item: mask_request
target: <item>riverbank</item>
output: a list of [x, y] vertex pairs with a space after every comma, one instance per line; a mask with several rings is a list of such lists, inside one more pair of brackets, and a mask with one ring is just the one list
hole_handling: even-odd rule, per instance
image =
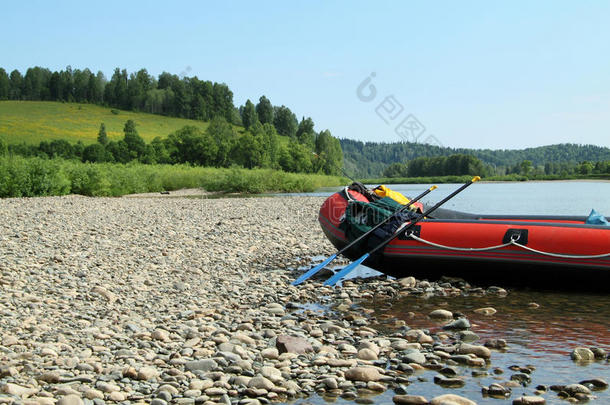
[[346, 179], [336, 176], [306, 173], [294, 173], [271, 169], [246, 169], [238, 167], [224, 168], [193, 166], [185, 164], [171, 165], [167, 164], [117, 163], [84, 163], [75, 160], [53, 159], [46, 159], [34, 157], [27, 158], [16, 156], [0, 156], [0, 198], [11, 197], [56, 196], [75, 194], [90, 196], [120, 196], [124, 195], [178, 190], [188, 188], [202, 188], [209, 192], [254, 193], [273, 192], [310, 192], [320, 188], [345, 184]]
[[[446, 308], [434, 314], [454, 324], [437, 332], [407, 327], [407, 322], [388, 317], [374, 318], [370, 302], [386, 302], [401, 296], [455, 297], [470, 294], [500, 296], [510, 293], [501, 288], [480, 289], [460, 281], [430, 282], [412, 279], [346, 282], [342, 288], [330, 289], [316, 281], [294, 288], [289, 283], [298, 275], [288, 269], [309, 265], [313, 256], [334, 254], [334, 250], [320, 231], [316, 216], [322, 197], [202, 199], [184, 198], [96, 198], [68, 196], [0, 200], [0, 284], [2, 291], [0, 298], [0, 403], [69, 405], [117, 403], [184, 404], [241, 404], [288, 403], [302, 397], [318, 395], [370, 402], [386, 391], [396, 403], [439, 403], [466, 379], [464, 373], [491, 373], [495, 355], [503, 350], [503, 341], [471, 342], [464, 318]], [[550, 388], [526, 387], [511, 376], [525, 380], [530, 373], [524, 364], [493, 386], [486, 387], [488, 396], [514, 389], [513, 400], [523, 395], [557, 397]], [[410, 387], [419, 384], [418, 371], [439, 370], [437, 385], [445, 390], [438, 398], [409, 395]], [[588, 397], [592, 389], [574, 380], [575, 387], [562, 387], [561, 392], [578, 399]], [[462, 400], [458, 403], [478, 403], [482, 394]]]

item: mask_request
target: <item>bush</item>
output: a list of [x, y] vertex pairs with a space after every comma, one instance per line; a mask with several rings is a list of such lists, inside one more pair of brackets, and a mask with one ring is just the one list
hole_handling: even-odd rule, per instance
[[39, 158], [5, 157], [0, 159], [0, 197], [23, 197], [57, 195], [63, 195], [69, 193], [70, 189], [70, 181], [60, 161], [55, 161]]
[[311, 191], [324, 186], [334, 186], [342, 184], [342, 178], [327, 176], [290, 173], [269, 169], [261, 169], [249, 170], [238, 167], [224, 168], [193, 167], [188, 165], [152, 165], [137, 163], [122, 164], [114, 163], [84, 163], [73, 160], [14, 157], [0, 157], [0, 197], [22, 197], [72, 194], [79, 194], [89, 196], [119, 196], [127, 194], [202, 187], [208, 191], [215, 192], [259, 193], [266, 192], [300, 192]]

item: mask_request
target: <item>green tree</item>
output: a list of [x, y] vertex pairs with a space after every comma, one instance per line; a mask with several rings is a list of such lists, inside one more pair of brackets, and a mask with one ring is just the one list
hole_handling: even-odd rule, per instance
[[533, 165], [531, 161], [529, 160], [523, 160], [520, 164], [520, 173], [525, 176], [529, 175], [530, 173], [533, 169]]
[[262, 141], [263, 149], [265, 153], [265, 162], [264, 167], [279, 168], [279, 153], [280, 143], [277, 132], [272, 124], [267, 123], [262, 126], [263, 131], [262, 134]]
[[23, 89], [22, 98], [29, 100], [48, 100], [50, 97], [50, 92], [48, 86], [49, 80], [51, 76], [51, 72], [47, 69], [39, 67], [28, 68], [28, 69], [23, 80]]
[[59, 83], [58, 87], [61, 91], [58, 98], [62, 101], [70, 102], [74, 100], [74, 95], [73, 91], [74, 87], [74, 81], [73, 72], [71, 66], [67, 66], [65, 70], [59, 73]]
[[84, 148], [83, 152], [82, 161], [85, 162], [93, 162], [91, 163], [100, 162], [104, 162], [108, 161], [108, 158], [106, 149], [103, 144], [98, 143], [94, 143], [89, 145]]
[[273, 124], [274, 116], [274, 109], [270, 101], [264, 95], [259, 98], [259, 102], [256, 106], [256, 111], [259, 121], [263, 124]]
[[99, 144], [106, 145], [108, 142], [108, 137], [106, 131], [105, 124], [103, 123], [101, 123], [100, 127], [98, 132], [97, 141]]
[[276, 108], [274, 112], [274, 119], [273, 123], [278, 133], [278, 134], [289, 137], [294, 138], [296, 134], [298, 123], [297, 119], [295, 115], [289, 108], [285, 106], [281, 106]]
[[258, 122], [258, 118], [254, 104], [248, 99], [245, 104], [241, 118], [242, 123], [246, 130], [249, 130], [251, 126]]
[[404, 163], [397, 162], [389, 165], [383, 172], [383, 176], [393, 178], [408, 177], [408, 166]]
[[326, 174], [333, 175], [339, 175], [343, 166], [343, 154], [339, 140], [332, 136], [329, 130], [324, 130], [316, 137], [315, 148], [319, 163], [316, 169], [321, 171]]
[[119, 142], [109, 141], [105, 148], [112, 156], [112, 160], [118, 163], [126, 163], [132, 160], [132, 156], [125, 141], [120, 139]]
[[222, 117], [217, 116], [211, 120], [206, 132], [209, 136], [217, 145], [217, 153], [216, 158], [213, 164], [218, 167], [227, 167], [231, 165], [230, 157], [230, 153], [233, 147], [234, 142], [236, 142], [237, 137], [230, 123], [228, 122]]
[[127, 82], [128, 104], [129, 109], [139, 111], [144, 109], [148, 91], [153, 90], [154, 80], [148, 73], [146, 69], [142, 69], [135, 73], [131, 74]]
[[91, 72], [90, 74], [87, 87], [88, 101], [95, 104], [101, 104], [103, 101], [103, 95], [105, 83], [106, 79], [101, 71], [97, 71], [99, 72], [95, 75]]
[[161, 138], [157, 136], [151, 141], [150, 145], [152, 148], [155, 158], [155, 162], [162, 164], [169, 164], [173, 163], [169, 152], [166, 147], [165, 142]]
[[234, 110], [233, 97], [233, 93], [226, 84], [222, 83], [214, 83], [212, 88], [213, 110], [213, 116], [220, 116], [224, 118], [229, 122], [231, 122], [233, 115]]
[[8, 75], [6, 71], [2, 68], [0, 68], [0, 100], [7, 100], [9, 99], [10, 89], [10, 80]]
[[39, 150], [44, 153], [50, 158], [56, 158], [71, 159], [76, 157], [73, 145], [68, 142], [68, 141], [61, 139], [48, 142], [44, 141], [39, 144]]
[[292, 165], [289, 169], [289, 171], [303, 173], [312, 173], [314, 170], [312, 159], [314, 156], [311, 150], [307, 146], [303, 145], [294, 140], [291, 140], [288, 147], [288, 150], [290, 154]]
[[146, 149], [146, 145], [143, 139], [139, 135], [136, 129], [136, 125], [133, 120], [129, 120], [125, 122], [124, 131], [124, 136], [123, 140], [125, 143], [130, 156], [130, 160], [137, 159], [144, 155]]
[[314, 129], [314, 122], [309, 116], [307, 119], [303, 118], [299, 124], [296, 133], [296, 137], [299, 142], [308, 146], [313, 150], [315, 146], [316, 136]]
[[15, 69], [10, 74], [10, 88], [9, 99], [14, 100], [22, 100], [23, 84], [23, 77], [19, 71]]
[[169, 135], [166, 142], [166, 146], [173, 162], [180, 163], [190, 163], [202, 166], [212, 166], [217, 158], [218, 150], [218, 146], [214, 139], [209, 134], [194, 126], [186, 126]]
[[279, 150], [280, 145], [278, 135], [272, 124], [266, 124], [262, 125], [258, 122], [251, 127], [250, 132], [257, 144], [256, 147], [260, 149], [260, 156], [256, 162], [256, 166], [267, 168], [278, 168]]
[[88, 95], [89, 87], [89, 81], [91, 74], [90, 70], [86, 69], [82, 70], [77, 69], [73, 71], [73, 91], [74, 101], [79, 102], [89, 102], [89, 93]]
[[583, 161], [579, 166], [578, 171], [580, 174], [587, 175], [592, 173], [593, 172], [594, 166], [592, 163], [588, 161]]
[[129, 109], [130, 107], [128, 87], [128, 75], [125, 69], [122, 70], [116, 67], [110, 81], [106, 86], [104, 93], [104, 100], [110, 106], [122, 109]]
[[232, 160], [234, 163], [249, 169], [257, 167], [261, 167], [264, 159], [264, 150], [262, 146], [262, 140], [260, 136], [256, 136], [256, 137], [249, 133], [244, 133], [237, 141], [234, 145], [231, 154]]

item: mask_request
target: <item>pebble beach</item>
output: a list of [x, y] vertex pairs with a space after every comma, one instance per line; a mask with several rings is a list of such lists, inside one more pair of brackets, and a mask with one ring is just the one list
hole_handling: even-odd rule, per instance
[[[373, 404], [375, 394], [392, 391], [392, 403], [415, 404], [476, 404], [480, 398], [467, 398], [451, 390], [465, 382], [456, 367], [466, 367], [474, 372], [493, 369], [493, 356], [507, 345], [502, 339], [478, 341], [471, 336], [469, 320], [444, 307], [431, 312], [429, 317], [445, 322], [441, 333], [409, 327], [404, 321], [390, 319], [376, 320], [366, 302], [408, 295], [459, 296], [467, 292], [502, 297], [510, 292], [500, 287], [482, 289], [460, 281], [428, 282], [408, 277], [394, 281], [380, 278], [344, 282], [342, 288], [323, 287], [320, 278], [296, 287], [289, 285], [300, 273], [294, 270], [311, 265], [312, 257], [327, 256], [336, 252], [318, 226], [317, 213], [324, 197], [201, 198], [196, 192], [160, 196], [155, 194], [115, 198], [93, 198], [74, 196], [0, 200], [0, 404], [80, 405], [127, 404], [243, 404], [292, 403], [315, 395]], [[608, 388], [603, 376], [560, 386], [539, 387], [529, 395], [511, 395], [511, 388], [522, 387], [533, 371], [523, 364], [502, 382], [481, 388], [484, 396], [510, 400], [514, 404], [542, 404], [550, 391], [557, 400], [573, 402], [595, 399], [596, 392]], [[418, 382], [412, 376], [422, 369], [438, 371], [434, 383], [447, 389], [445, 394], [433, 396], [409, 395], [409, 386]], [[572, 351], [574, 361], [608, 362], [603, 348], [579, 347]], [[485, 315], [493, 316], [494, 308], [479, 308]]]

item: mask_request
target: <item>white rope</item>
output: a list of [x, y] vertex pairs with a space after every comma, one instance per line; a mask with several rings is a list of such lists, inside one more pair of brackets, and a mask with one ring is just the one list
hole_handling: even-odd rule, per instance
[[532, 252], [553, 257], [563, 258], [576, 259], [592, 259], [599, 258], [610, 257], [610, 253], [601, 254], [597, 255], [571, 255], [561, 254], [549, 252], [540, 251], [515, 242], [511, 242], [511, 244]]
[[436, 247], [449, 250], [460, 251], [469, 251], [473, 252], [480, 251], [486, 251], [500, 249], [508, 246], [513, 245], [538, 254], [554, 257], [573, 259], [590, 259], [610, 257], [610, 253], [595, 255], [571, 255], [548, 252], [540, 251], [524, 245], [520, 244], [515, 240], [511, 239], [511, 241], [500, 245], [480, 248], [464, 248], [448, 246], [428, 241], [417, 236], [412, 233], [405, 235], [417, 241]]
[[452, 250], [457, 251], [485, 251], [498, 249], [512, 245], [514, 243], [510, 242], [503, 244], [494, 246], [479, 248], [467, 248], [453, 247], [439, 244], [429, 241], [423, 239], [413, 234], [407, 234], [406, 236], [410, 237], [415, 240], [432, 246], [444, 249]]

